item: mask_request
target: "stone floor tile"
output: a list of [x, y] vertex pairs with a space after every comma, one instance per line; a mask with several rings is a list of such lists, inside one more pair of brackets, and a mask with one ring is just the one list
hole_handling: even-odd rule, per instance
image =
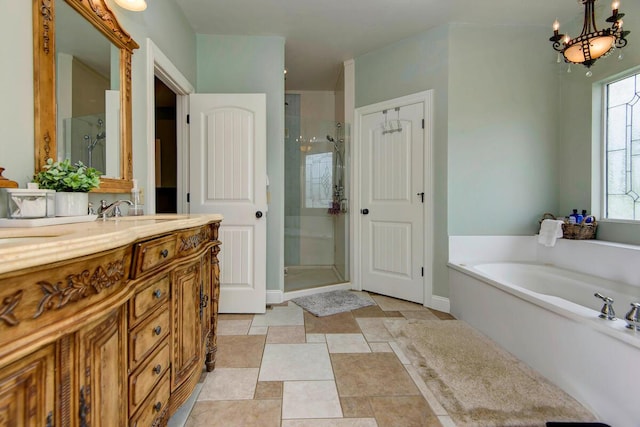
[[259, 376], [259, 381], [333, 380], [334, 378], [330, 359], [326, 344], [322, 343], [311, 343], [309, 344], [266, 344]]
[[410, 365], [411, 361], [409, 359], [405, 354], [399, 345], [394, 341], [390, 341], [389, 344], [395, 354], [403, 365]]
[[270, 427], [280, 427], [281, 423], [281, 400], [241, 400], [239, 401], [218, 401], [212, 402], [208, 401], [196, 403], [190, 415], [185, 427], [247, 427], [251, 426]]
[[374, 418], [345, 418], [343, 419], [319, 419], [297, 420], [282, 420], [282, 427], [377, 427], [377, 424]]
[[283, 389], [283, 381], [259, 381], [257, 384], [254, 399], [282, 399]]
[[317, 317], [308, 312], [304, 311], [304, 321], [306, 332], [307, 334], [314, 333], [321, 333], [325, 334], [330, 333], [360, 333], [361, 330], [353, 316], [350, 312], [341, 313], [329, 316], [321, 317]]
[[428, 310], [420, 304], [393, 298], [377, 294], [371, 294], [371, 296], [379, 307], [384, 311], [407, 311], [424, 310]]
[[304, 325], [303, 309], [292, 303], [286, 306], [277, 306], [270, 310], [267, 310], [265, 314], [258, 314], [254, 316], [251, 326], [283, 326]]
[[450, 416], [438, 416], [438, 419], [443, 427], [457, 427], [457, 426]]
[[319, 418], [342, 418], [342, 412], [336, 388], [335, 381], [285, 381], [284, 385], [282, 405], [282, 419]]
[[408, 427], [442, 427], [436, 415], [432, 412], [424, 399], [420, 396], [384, 396], [382, 397], [370, 397], [369, 400], [379, 427], [395, 427], [399, 426]]
[[267, 335], [268, 330], [268, 326], [251, 326], [249, 330], [248, 335]]
[[344, 354], [330, 354], [338, 390], [340, 397], [375, 396], [403, 396], [421, 395], [418, 389], [404, 367], [393, 353], [378, 353]]
[[326, 340], [329, 352], [332, 353], [370, 353], [371, 350], [367, 342], [362, 334], [326, 334]]
[[307, 333], [306, 336], [306, 342], [309, 343], [324, 343], [326, 342], [326, 338], [325, 334], [311, 334]]
[[218, 315], [218, 320], [252, 320], [254, 315], [252, 314], [228, 314], [222, 313]]
[[232, 335], [247, 335], [252, 321], [247, 319], [248, 320], [219, 320], [217, 327], [217, 336]]
[[259, 368], [261, 363], [265, 342], [265, 335], [241, 335], [239, 336], [219, 336], [217, 341], [218, 345], [218, 349], [216, 355], [216, 368]]
[[241, 400], [247, 399], [251, 400], [254, 396], [259, 369], [249, 368], [217, 368], [208, 374], [201, 391], [198, 397], [198, 401]]
[[432, 311], [428, 310], [401, 311], [402, 316], [407, 319], [430, 320], [439, 320], [438, 316], [436, 316]]
[[393, 350], [390, 345], [386, 342], [370, 342], [369, 345], [373, 353], [374, 352], [389, 353], [393, 353]]
[[430, 313], [431, 312], [437, 317], [442, 320], [456, 320], [456, 318], [452, 315], [448, 313], [432, 309], [429, 309]]
[[391, 318], [397, 317], [401, 318], [405, 318], [404, 317], [401, 311], [384, 311], [386, 317]]
[[379, 306], [375, 305], [373, 306], [369, 306], [354, 310], [351, 311], [352, 315], [357, 318], [360, 317], [365, 317], [369, 318], [374, 317], [386, 317], [386, 314]]
[[414, 382], [434, 413], [435, 415], [440, 416], [448, 415], [447, 412], [436, 398], [432, 391], [428, 388], [423, 379], [416, 368], [412, 365], [405, 365], [405, 368]]
[[341, 397], [340, 400], [344, 418], [369, 418], [373, 417], [373, 412], [369, 402], [368, 397]]
[[361, 330], [365, 337], [368, 342], [388, 342], [393, 340], [392, 336], [386, 328], [384, 324], [386, 318], [358, 318], [356, 320]]
[[269, 326], [266, 341], [269, 344], [273, 344], [278, 343], [282, 344], [305, 343], [306, 339], [305, 329], [303, 325], [299, 325], [295, 326]]

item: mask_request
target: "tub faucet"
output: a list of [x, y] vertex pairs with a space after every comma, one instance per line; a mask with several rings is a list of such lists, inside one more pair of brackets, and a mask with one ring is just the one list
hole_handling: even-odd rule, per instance
[[108, 217], [121, 217], [122, 215], [119, 206], [124, 203], [132, 207], [133, 203], [128, 200], [118, 200], [108, 205], [106, 200], [101, 200], [101, 204], [98, 210], [98, 214], [100, 218], [104, 220]]
[[594, 296], [604, 301], [604, 304], [601, 310], [600, 318], [605, 318], [608, 320], [616, 320], [615, 313], [613, 306], [614, 301], [611, 297], [605, 296], [599, 293], [595, 293]]
[[631, 329], [640, 330], [640, 303], [630, 303], [631, 307], [630, 311], [625, 315], [625, 319], [627, 323], [627, 328]]

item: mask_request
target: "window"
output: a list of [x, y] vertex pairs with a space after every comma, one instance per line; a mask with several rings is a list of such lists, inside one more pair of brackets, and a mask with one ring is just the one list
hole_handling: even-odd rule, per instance
[[332, 201], [332, 186], [333, 156], [333, 152], [327, 152], [315, 154], [306, 154], [305, 159], [305, 208], [329, 208]]
[[634, 220], [640, 220], [640, 73], [611, 82], [605, 85], [605, 165], [606, 184], [605, 189], [605, 217], [611, 219]]

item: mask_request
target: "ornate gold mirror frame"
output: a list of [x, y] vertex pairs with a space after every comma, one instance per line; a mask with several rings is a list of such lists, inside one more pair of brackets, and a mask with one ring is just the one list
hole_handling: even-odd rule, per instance
[[[33, 0], [34, 62], [34, 93], [35, 125], [34, 129], [35, 147], [35, 165], [36, 173], [49, 158], [57, 159], [56, 122], [56, 113], [55, 6], [54, 2], [63, 0]], [[103, 0], [64, 0], [68, 4], [89, 22], [111, 42], [120, 49], [120, 64], [119, 68], [120, 88], [120, 173], [121, 179], [102, 178], [100, 188], [92, 191], [107, 193], [128, 192], [132, 187], [133, 168], [132, 161], [131, 96], [131, 61], [133, 50], [140, 47], [120, 25], [115, 16]]]

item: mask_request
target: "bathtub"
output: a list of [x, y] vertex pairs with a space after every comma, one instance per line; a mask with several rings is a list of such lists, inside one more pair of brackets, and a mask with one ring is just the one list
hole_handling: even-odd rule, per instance
[[[551, 265], [523, 262], [488, 262], [469, 264], [458, 262], [450, 262], [449, 282], [451, 313], [482, 332], [578, 400], [601, 420], [615, 427], [640, 427], [640, 398], [637, 393], [640, 386], [640, 332], [628, 329], [623, 319], [632, 302], [640, 301], [640, 287], [604, 279], [559, 268]], [[618, 319], [614, 321], [598, 318], [603, 301], [594, 297], [595, 292], [612, 297]]]

